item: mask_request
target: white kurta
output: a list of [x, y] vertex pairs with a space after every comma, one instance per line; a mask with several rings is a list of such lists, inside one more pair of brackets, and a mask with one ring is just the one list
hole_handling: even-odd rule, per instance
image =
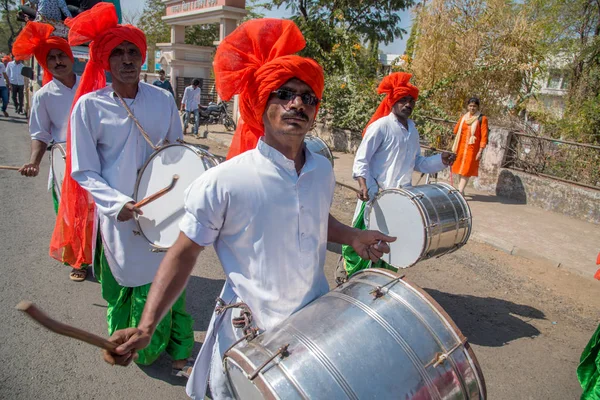
[[[42, 142], [48, 144], [52, 141], [59, 143], [66, 142], [66, 138], [70, 112], [77, 88], [79, 87], [80, 77], [76, 75], [76, 82], [73, 88], [69, 88], [54, 78], [35, 93], [33, 97], [31, 109], [31, 114], [29, 122], [29, 131], [32, 140], [37, 140]], [[50, 191], [52, 180], [52, 168], [50, 168], [48, 186]]]
[[[324, 272], [329, 211], [333, 198], [335, 180], [330, 162], [326, 158], [305, 149], [306, 159], [304, 167], [298, 176], [293, 162], [261, 140], [256, 148], [207, 171], [191, 185], [186, 194], [185, 205], [186, 213], [180, 225], [183, 232], [199, 245], [206, 246], [213, 244], [227, 277], [221, 296], [227, 303], [240, 298], [252, 311], [257, 327], [262, 330], [270, 329], [313, 300], [328, 292], [329, 288]], [[220, 396], [214, 372], [222, 372], [221, 355], [236, 339], [238, 334], [231, 324], [231, 311], [219, 317], [213, 316], [206, 338], [187, 386], [187, 392], [192, 398], [203, 399], [212, 357], [215, 352], [211, 374], [211, 387], [216, 400]]]
[[353, 178], [365, 177], [370, 198], [373, 198], [379, 189], [397, 188], [411, 186], [413, 170], [425, 173], [434, 173], [446, 168], [441, 159], [441, 153], [427, 158], [420, 155], [419, 135], [413, 121], [408, 119], [408, 130], [398, 120], [392, 112], [388, 116], [380, 118], [369, 126], [356, 154], [353, 167]]
[[[85, 95], [78, 100], [71, 116], [72, 162], [72, 177], [93, 196], [98, 212], [105, 254], [113, 275], [120, 286], [133, 287], [151, 283], [164, 254], [150, 252], [150, 245], [143, 237], [134, 233], [138, 229], [134, 219], [121, 223], [116, 218], [126, 203], [131, 202], [139, 170], [154, 151], [146, 141], [111, 88], [107, 87]], [[167, 140], [172, 143], [182, 138], [182, 125], [173, 99], [167, 91], [141, 82], [135, 99], [124, 99], [155, 145], [161, 145]]]
[[80, 77], [76, 75], [76, 82], [73, 88], [69, 88], [55, 78], [38, 90], [33, 97], [29, 125], [29, 130], [32, 140], [38, 140], [47, 144], [53, 140], [56, 142], [66, 142], [66, 137], [70, 110], [80, 81]]

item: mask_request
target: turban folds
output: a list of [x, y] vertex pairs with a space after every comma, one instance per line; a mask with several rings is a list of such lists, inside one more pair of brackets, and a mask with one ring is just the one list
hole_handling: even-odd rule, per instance
[[370, 120], [363, 131], [363, 137], [368, 126], [377, 120], [385, 116], [389, 115], [395, 103], [404, 97], [410, 96], [417, 100], [419, 91], [417, 87], [408, 82], [413, 74], [398, 72], [385, 76], [378, 87], [378, 94], [384, 94], [386, 95], [380, 104], [375, 113]]
[[313, 91], [318, 98], [322, 98], [324, 87], [323, 70], [317, 62], [311, 59], [293, 55], [305, 47], [305, 40], [299, 29], [292, 21], [275, 19], [258, 19], [245, 22], [223, 40], [217, 49], [213, 63], [216, 81], [216, 89], [220, 97], [226, 102], [239, 93], [239, 104], [241, 119], [238, 125], [228, 153], [228, 159], [256, 147], [258, 140], [264, 133], [263, 116], [270, 94], [292, 78], [296, 78], [306, 83]]
[[47, 65], [47, 56], [51, 49], [58, 49], [63, 52], [74, 62], [74, 58], [71, 49], [67, 41], [63, 38], [51, 35], [55, 28], [48, 24], [36, 22], [28, 22], [25, 27], [17, 37], [14, 42], [12, 51], [16, 60], [26, 60], [34, 56], [44, 70], [43, 79], [43, 85], [52, 80], [53, 76], [49, 71]]
[[[119, 25], [116, 10], [112, 3], [101, 2], [74, 18], [67, 19], [65, 23], [69, 28], [69, 44], [73, 46], [90, 42], [90, 58], [82, 75], [73, 103], [74, 106], [80, 97], [88, 93], [106, 87], [105, 71], [110, 71], [109, 59], [112, 51], [125, 40], [136, 45], [145, 60], [147, 47], [144, 33], [139, 29], [130, 25]], [[92, 197], [71, 178], [71, 128], [69, 123], [67, 135], [66, 168], [58, 214], [50, 246], [50, 256], [77, 268], [85, 264], [92, 264], [93, 258], [92, 250], [93, 246], [95, 215], [95, 206]]]

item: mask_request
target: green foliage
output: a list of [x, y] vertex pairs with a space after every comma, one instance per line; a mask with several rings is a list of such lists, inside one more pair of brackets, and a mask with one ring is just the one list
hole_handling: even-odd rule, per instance
[[139, 21], [139, 28], [143, 30], [146, 36], [149, 47], [154, 47], [156, 43], [165, 43], [170, 41], [171, 32], [169, 26], [161, 19], [166, 13], [166, 8], [161, 0], [146, 0], [144, 9]]
[[207, 24], [205, 25], [200, 25], [190, 26], [186, 27], [185, 34], [185, 40], [186, 44], [190, 44], [200, 46], [213, 46], [215, 41], [218, 41], [219, 37], [219, 24]]
[[20, 31], [22, 27], [22, 23], [18, 22], [16, 18], [17, 12], [17, 0], [0, 0], [0, 16], [2, 21], [0, 24], [0, 52], [4, 53], [8, 53], [11, 51], [13, 42]]

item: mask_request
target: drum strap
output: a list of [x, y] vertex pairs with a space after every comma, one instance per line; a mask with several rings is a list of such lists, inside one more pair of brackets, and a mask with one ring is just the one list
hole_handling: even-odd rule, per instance
[[257, 329], [252, 327], [253, 316], [251, 311], [247, 304], [241, 302], [229, 304], [226, 304], [224, 300], [220, 298], [217, 298], [217, 305], [215, 309], [215, 314], [219, 315], [223, 313], [229, 309], [237, 308], [241, 309], [241, 313], [239, 317], [233, 318], [232, 323], [234, 327], [242, 330], [246, 338], [251, 337], [247, 340], [251, 340], [257, 333]]
[[155, 146], [151, 140], [149, 136], [143, 128], [126, 103], [123, 99], [120, 94], [115, 91], [114, 93], [116, 94], [122, 105], [123, 105], [127, 112], [129, 116], [134, 122], [142, 135], [152, 149], [156, 150], [160, 148], [160, 146]]

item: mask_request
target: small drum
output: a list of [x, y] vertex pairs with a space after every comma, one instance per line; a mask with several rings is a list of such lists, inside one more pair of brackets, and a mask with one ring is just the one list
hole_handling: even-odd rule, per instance
[[486, 389], [484, 379], [475, 355], [459, 329], [441, 307], [425, 291], [387, 270], [367, 269], [358, 272], [347, 282], [314, 301], [275, 327], [252, 340], [235, 345], [224, 354], [224, 365], [235, 399], [437, 399], [486, 399]]
[[471, 232], [472, 219], [469, 206], [458, 190], [445, 183], [438, 183], [401, 189], [390, 189], [381, 191], [367, 204], [364, 214], [364, 221], [368, 229], [378, 230], [388, 235], [398, 237], [395, 242], [389, 243], [390, 253], [385, 255], [380, 259], [397, 268], [407, 268], [422, 260], [452, 252], [466, 244]]
[[185, 143], [171, 144], [162, 147], [152, 154], [140, 171], [136, 184], [133, 198], [137, 202], [167, 187], [172, 181], [174, 175], [180, 176], [172, 190], [156, 200], [142, 207], [144, 214], [136, 217], [140, 235], [147, 239], [155, 250], [165, 250], [173, 245], [180, 233], [179, 222], [184, 214], [184, 193], [193, 181], [208, 169], [217, 165], [218, 163], [213, 155], [207, 151], [199, 147]]
[[325, 157], [331, 162], [332, 166], [334, 165], [334, 160], [333, 155], [331, 151], [324, 141], [320, 138], [315, 136], [306, 135], [304, 141], [307, 148], [314, 153], [320, 154]]
[[62, 184], [63, 184], [66, 168], [66, 143], [62, 142], [63, 143], [54, 143], [51, 148], [50, 153], [50, 158], [52, 178], [55, 192], [59, 201], [61, 197]]

